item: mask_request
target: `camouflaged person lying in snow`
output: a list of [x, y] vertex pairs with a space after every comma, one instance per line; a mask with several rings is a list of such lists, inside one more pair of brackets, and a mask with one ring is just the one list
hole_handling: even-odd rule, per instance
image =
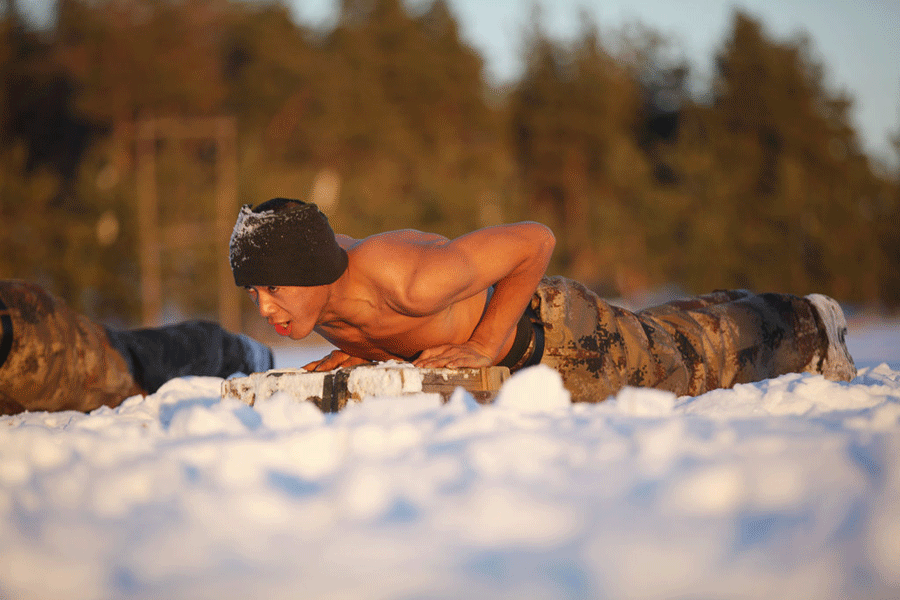
[[72, 310], [65, 303], [34, 283], [16, 280], [0, 280], [0, 414], [12, 414], [27, 411], [92, 410], [103, 405], [115, 407], [131, 395], [153, 393], [169, 379], [190, 375], [226, 377], [236, 372], [249, 373], [271, 369], [274, 365], [271, 349], [246, 336], [228, 332], [215, 323], [197, 320], [155, 328], [118, 331], [102, 327]]
[[230, 241], [230, 259], [236, 284], [246, 288], [263, 316], [281, 335], [300, 340], [315, 330], [339, 349], [304, 368], [323, 371], [375, 361], [402, 360], [424, 368], [506, 366], [512, 371], [542, 362], [559, 372], [574, 401], [601, 401], [624, 386], [645, 386], [689, 396], [793, 372], [821, 373], [831, 380], [851, 380], [857, 371], [845, 344], [846, 322], [838, 303], [823, 295], [752, 294], [746, 291], [720, 291], [635, 312], [610, 305], [577, 281], [544, 275], [555, 244], [553, 233], [541, 224], [528, 222], [485, 228], [451, 240], [438, 235], [411, 230], [392, 231], [357, 240], [334, 232], [316, 205], [278, 197], [254, 207], [242, 207]]

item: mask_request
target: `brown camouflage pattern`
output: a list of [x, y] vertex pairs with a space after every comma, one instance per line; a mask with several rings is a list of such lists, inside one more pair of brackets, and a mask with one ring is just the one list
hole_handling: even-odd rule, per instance
[[541, 363], [557, 370], [575, 402], [599, 402], [614, 394], [624, 386], [651, 387], [670, 391], [678, 395], [697, 395], [712, 390], [805, 370], [817, 353], [827, 349], [828, 341], [810, 301], [795, 296], [782, 294], [755, 294], [742, 290], [728, 290], [632, 312], [605, 302], [582, 284], [562, 277], [545, 277], [539, 285], [531, 304], [540, 316], [545, 330], [545, 349]]
[[12, 321], [13, 339], [10, 354], [0, 368], [0, 414], [12, 414], [24, 411], [92, 410], [103, 405], [115, 407], [128, 397], [142, 392], [132, 377], [122, 356], [111, 347], [105, 330], [72, 310], [62, 301], [52, 296], [35, 284], [21, 281], [0, 281], [0, 298], [6, 306]]

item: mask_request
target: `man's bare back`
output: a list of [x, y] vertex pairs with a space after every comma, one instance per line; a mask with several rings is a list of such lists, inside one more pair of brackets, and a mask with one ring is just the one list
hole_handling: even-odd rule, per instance
[[315, 331], [339, 348], [323, 359], [306, 365], [306, 369], [325, 370], [367, 362], [394, 359], [409, 360], [422, 367], [474, 367], [495, 365], [510, 349], [517, 324], [545, 270], [555, 243], [551, 231], [543, 225], [527, 222], [478, 230], [451, 241], [439, 235], [411, 230], [387, 232], [359, 240], [336, 234], [337, 242], [348, 254], [348, 267], [336, 281], [326, 286], [247, 286], [261, 313], [279, 333], [298, 340]]

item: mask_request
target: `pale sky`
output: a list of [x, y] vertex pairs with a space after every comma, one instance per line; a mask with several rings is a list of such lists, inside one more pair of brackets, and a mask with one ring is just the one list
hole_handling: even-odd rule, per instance
[[[887, 138], [891, 132], [900, 130], [900, 0], [742, 0], [734, 2], [714, 0], [530, 0], [448, 0], [464, 37], [484, 57], [488, 75], [498, 82], [509, 81], [520, 73], [522, 33], [530, 22], [532, 8], [536, 2], [541, 6], [545, 25], [550, 34], [562, 40], [572, 38], [579, 29], [579, 13], [582, 8], [593, 16], [602, 33], [621, 29], [624, 25], [639, 22], [669, 37], [682, 52], [698, 75], [710, 73], [715, 48], [723, 42], [731, 27], [733, 10], [738, 7], [760, 19], [769, 35], [779, 40], [791, 37], [797, 32], [806, 30], [828, 74], [826, 82], [830, 89], [846, 89], [855, 99], [853, 121], [864, 148], [871, 156], [895, 165], [896, 157]], [[338, 0], [284, 0], [298, 19], [308, 25], [333, 26]], [[429, 4], [429, 0], [406, 0], [413, 9]]]
[[[782, 41], [799, 31], [807, 31], [828, 73], [827, 85], [832, 89], [846, 89], [855, 99], [853, 121], [864, 148], [874, 158], [896, 165], [896, 157], [887, 139], [891, 132], [900, 130], [900, 0], [741, 0], [730, 2], [715, 0], [447, 0], [459, 22], [463, 36], [484, 58], [488, 76], [500, 83], [514, 79], [521, 71], [520, 57], [523, 32], [530, 22], [532, 7], [537, 3], [543, 8], [544, 23], [550, 34], [561, 40], [572, 38], [579, 28], [579, 11], [584, 8], [593, 16], [602, 33], [616, 31], [626, 24], [639, 22], [669, 37], [699, 75], [710, 73], [715, 48], [722, 43], [731, 25], [733, 8], [739, 7], [761, 19], [769, 35]], [[282, 0], [300, 22], [310, 26], [333, 27], [339, 0]], [[43, 0], [22, 0], [22, 5], [36, 15], [46, 14], [50, 3]], [[405, 0], [411, 8], [426, 6], [431, 0]]]

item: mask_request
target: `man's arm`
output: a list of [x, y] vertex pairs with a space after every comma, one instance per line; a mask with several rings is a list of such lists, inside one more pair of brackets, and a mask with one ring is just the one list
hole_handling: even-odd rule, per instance
[[546, 226], [531, 221], [482, 229], [452, 240], [428, 243], [418, 246], [408, 257], [414, 267], [407, 273], [405, 284], [393, 298], [397, 310], [410, 314], [434, 314], [453, 304], [494, 286], [494, 291], [481, 319], [467, 342], [457, 345], [445, 345], [424, 350], [414, 364], [421, 367], [471, 367], [490, 366], [498, 360], [504, 344], [511, 335], [545, 272], [555, 245], [554, 235]]

